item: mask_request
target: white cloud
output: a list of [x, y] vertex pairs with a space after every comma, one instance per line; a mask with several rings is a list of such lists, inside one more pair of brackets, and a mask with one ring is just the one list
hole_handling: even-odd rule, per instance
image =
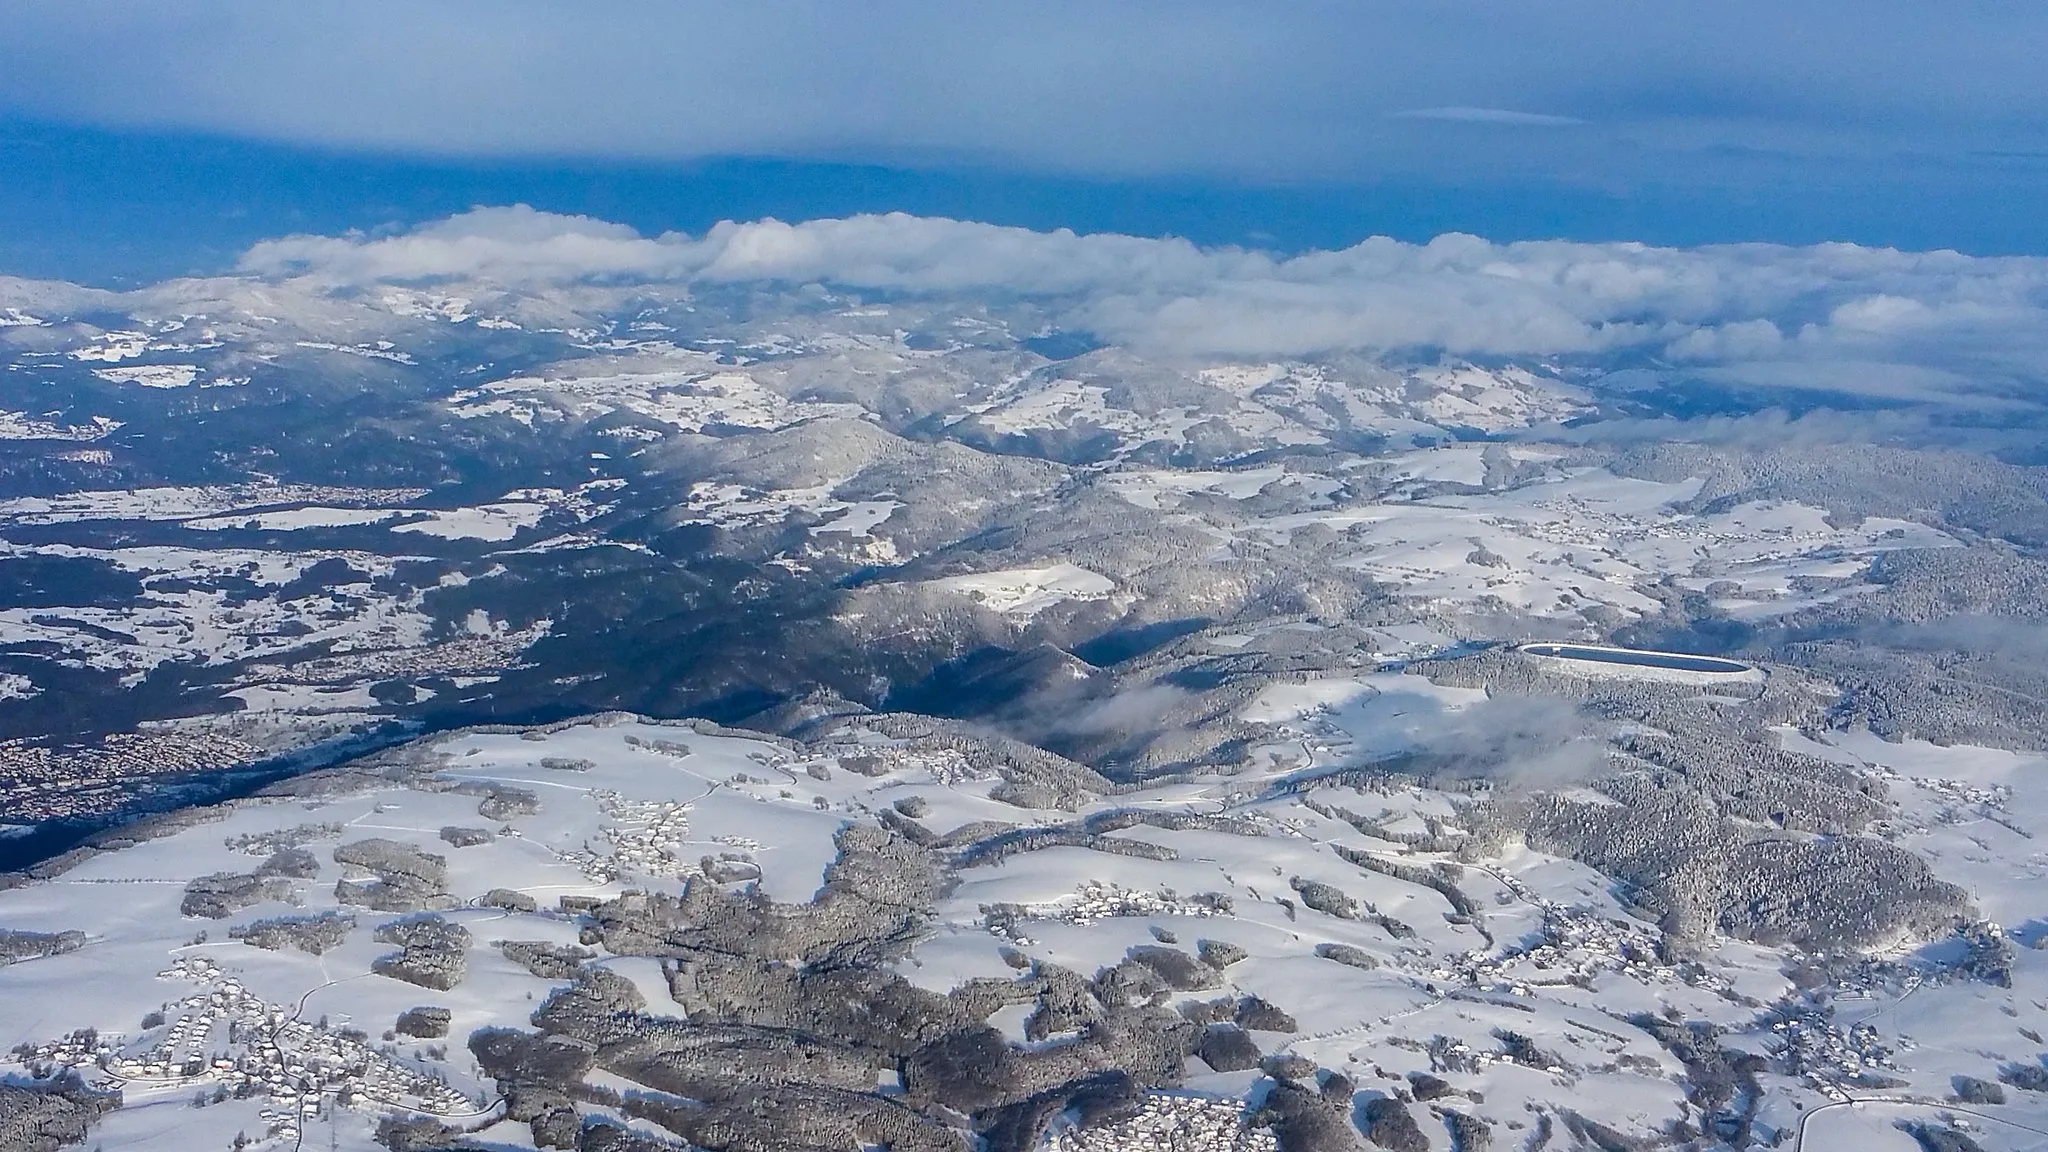
[[1951, 252], [1912, 253], [1839, 244], [1793, 247], [1754, 244], [1685, 249], [1553, 241], [1500, 244], [1454, 233], [1420, 246], [1377, 237], [1349, 248], [1287, 257], [1237, 248], [1204, 249], [1180, 240], [1049, 232], [898, 214], [808, 221], [724, 223], [703, 234], [644, 237], [618, 225], [515, 207], [479, 210], [395, 236], [289, 237], [258, 245], [242, 261], [244, 272], [334, 286], [430, 280], [479, 280], [521, 290], [597, 280], [643, 283], [826, 282], [853, 289], [1038, 300], [1059, 323], [1150, 352], [1210, 355], [1294, 355], [1341, 349], [1439, 348], [1466, 356], [1540, 356], [1633, 352], [1706, 368], [1741, 366], [1741, 380], [1792, 384], [1802, 377], [1888, 396], [1946, 392], [2022, 393], [2048, 378], [2048, 257], [1975, 258]]
[[1504, 109], [1452, 106], [1404, 110], [1394, 114], [1396, 118], [1420, 120], [1517, 126], [1568, 126], [1586, 123], [1575, 117]]
[[67, 121], [184, 127], [285, 140], [447, 154], [658, 156], [968, 157], [1071, 173], [1209, 172], [1256, 179], [1499, 171], [1502, 162], [1444, 121], [1533, 125], [1585, 120], [1584, 131], [1521, 134], [1536, 166], [1566, 176], [1679, 167], [1708, 181], [1769, 149], [1834, 160], [2037, 148], [2048, 128], [2048, 73], [2037, 60], [2048, 11], [2034, 4], [1933, 5], [1896, 0], [1667, 0], [1650, 20], [1629, 0], [1276, 4], [1237, 0], [967, 4], [906, 0], [824, 5], [793, 0], [614, 0], [597, 8], [545, 0], [191, 0], [11, 0], [0, 20], [0, 109]]
[[1776, 324], [1767, 319], [1752, 319], [1693, 329], [1672, 342], [1666, 349], [1666, 355], [1680, 362], [1695, 361], [1748, 360], [1768, 357], [1779, 352], [1784, 344], [1784, 337]]
[[552, 283], [601, 278], [667, 279], [684, 277], [689, 271], [686, 242], [645, 239], [628, 227], [587, 218], [544, 213], [521, 207], [480, 209], [395, 236], [295, 236], [258, 244], [243, 257], [242, 268], [273, 275], [300, 272], [337, 284], [446, 279], [486, 279], [514, 285]]

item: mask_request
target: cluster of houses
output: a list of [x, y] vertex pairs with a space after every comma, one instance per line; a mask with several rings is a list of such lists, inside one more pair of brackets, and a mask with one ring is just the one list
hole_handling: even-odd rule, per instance
[[4, 798], [8, 821], [22, 823], [101, 816], [132, 804], [139, 785], [157, 778], [236, 767], [262, 757], [258, 747], [228, 735], [195, 729], [190, 731], [118, 733], [87, 746], [58, 748], [22, 741], [0, 742], [0, 798]]
[[681, 877], [697, 869], [685, 846], [689, 836], [691, 805], [685, 802], [632, 800], [608, 789], [592, 792], [592, 798], [607, 821], [600, 829], [604, 850], [589, 844], [569, 856], [593, 883], [608, 884], [624, 875]]
[[1102, 919], [1125, 917], [1217, 916], [1219, 908], [1215, 901], [1185, 898], [1169, 892], [1152, 892], [1128, 888], [1114, 883], [1091, 879], [1081, 882], [1073, 896], [1047, 904], [985, 908], [984, 924], [992, 935], [1023, 947], [1033, 946], [1037, 941], [1023, 931], [1022, 922], [1030, 920], [1057, 921], [1083, 926]]
[[1865, 1089], [1893, 1078], [1896, 1066], [1893, 1061], [1894, 1047], [1882, 1041], [1876, 1028], [1860, 1021], [1843, 1028], [1823, 1010], [1816, 1009], [1792, 1015], [1772, 1023], [1774, 1051], [1789, 1073], [1799, 1076], [1833, 1100], [1849, 1100], [1854, 1089]]
[[1155, 1092], [1147, 1098], [1136, 1115], [1116, 1123], [1087, 1129], [1071, 1129], [1058, 1133], [1049, 1144], [1049, 1152], [1277, 1152], [1278, 1141], [1270, 1131], [1246, 1126], [1242, 1102]]
[[[1601, 972], [1615, 972], [1649, 985], [1681, 979], [1680, 970], [1659, 958], [1657, 933], [1647, 925], [1537, 898], [1544, 912], [1543, 941], [1525, 951], [1496, 954], [1473, 952], [1430, 974], [1438, 981], [1458, 981], [1481, 990], [1526, 996], [1534, 986], [1570, 983], [1585, 984]], [[1685, 983], [1713, 991], [1724, 991], [1728, 982], [1712, 972], [1702, 969], [1684, 974]]]
[[302, 1022], [284, 1007], [265, 1001], [205, 957], [180, 957], [157, 976], [199, 985], [198, 990], [169, 1004], [165, 1024], [154, 1025], [133, 1043], [119, 1034], [82, 1031], [22, 1053], [41, 1063], [78, 1069], [121, 1087], [132, 1097], [137, 1092], [197, 1090], [196, 1105], [262, 1096], [268, 1137], [292, 1142], [332, 1104], [393, 1108], [443, 1117], [475, 1117], [487, 1107], [428, 1071], [407, 1065], [371, 1047], [366, 1036]]

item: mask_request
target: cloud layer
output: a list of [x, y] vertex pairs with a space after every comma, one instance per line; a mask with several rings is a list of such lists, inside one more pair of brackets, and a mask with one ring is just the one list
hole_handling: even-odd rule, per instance
[[1502, 244], [1451, 234], [1419, 246], [1378, 237], [1346, 249], [1284, 256], [1237, 248], [1201, 248], [1181, 240], [1047, 232], [897, 214], [812, 221], [723, 223], [703, 235], [642, 236], [621, 225], [512, 207], [479, 210], [393, 236], [288, 237], [255, 245], [241, 261], [244, 273], [335, 286], [473, 280], [526, 290], [584, 282], [833, 284], [851, 289], [1039, 301], [1063, 325], [1157, 354], [1283, 356], [1343, 350], [1439, 349], [1462, 356], [1586, 356], [1640, 360], [1752, 386], [1823, 388], [1908, 400], [1971, 398], [1982, 404], [2039, 402], [2048, 373], [2048, 258], [1901, 252], [1842, 244], [1796, 247], [1756, 244], [1683, 249], [1551, 241]]
[[1791, 156], [1868, 162], [1893, 172], [1938, 155], [1948, 164], [1978, 148], [2009, 154], [2048, 142], [2048, 71], [2038, 67], [2048, 8], [2022, 4], [1929, 5], [1898, 0], [1672, 0], [1651, 10], [1627, 0], [1560, 0], [1538, 5], [1475, 0], [1314, 0], [1278, 5], [1229, 0], [965, 4], [912, 0], [826, 5], [789, 0], [617, 0], [578, 6], [543, 0], [198, 0], [173, 6], [136, 0], [13, 0], [0, 20], [0, 109], [97, 123], [189, 126], [293, 141], [464, 154], [966, 156], [1079, 173], [1202, 171], [1264, 180], [1418, 172], [1471, 178], [1532, 171], [1602, 183], [1681, 169], [1703, 179]]

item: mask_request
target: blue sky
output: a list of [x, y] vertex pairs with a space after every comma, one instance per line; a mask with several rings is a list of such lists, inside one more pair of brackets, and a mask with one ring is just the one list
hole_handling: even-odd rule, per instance
[[1495, 238], [1637, 239], [1660, 244], [1830, 240], [1987, 253], [2048, 253], [2048, 7], [2017, 3], [1958, 3], [1555, 0], [1541, 5], [1472, 0], [986, 4], [888, 0], [850, 5], [761, 0], [739, 5], [674, 0], [338, 2], [15, 0], [0, 17], [0, 271], [114, 282], [225, 267], [254, 240], [283, 233], [416, 224], [478, 204], [517, 203], [623, 221], [643, 231], [700, 230], [720, 218], [805, 218], [892, 209], [1024, 225], [1119, 231], [1293, 250], [1341, 246], [1375, 233], [1416, 240], [1454, 229]]

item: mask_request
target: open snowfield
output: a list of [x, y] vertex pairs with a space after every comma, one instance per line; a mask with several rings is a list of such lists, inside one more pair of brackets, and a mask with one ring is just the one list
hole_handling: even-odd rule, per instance
[[252, 513], [202, 517], [184, 521], [182, 527], [202, 531], [222, 531], [231, 529], [269, 532], [357, 526], [382, 523], [393, 520], [401, 514], [400, 510], [377, 508], [344, 508], [310, 505], [296, 508]]
[[189, 387], [199, 379], [200, 370], [196, 365], [182, 364], [161, 364], [129, 366], [94, 370], [94, 375], [104, 380], [117, 383], [130, 383], [149, 388], [168, 389]]
[[545, 504], [526, 502], [504, 502], [452, 510], [434, 510], [423, 518], [395, 525], [392, 530], [398, 533], [416, 533], [450, 539], [472, 539], [499, 542], [511, 540], [522, 531], [537, 526], [548, 510]]
[[121, 427], [121, 422], [105, 417], [96, 417], [83, 424], [62, 424], [34, 417], [26, 412], [0, 410], [0, 440], [40, 440], [86, 442], [102, 439]]
[[1006, 615], [1027, 619], [1056, 604], [1067, 601], [1101, 600], [1115, 592], [1116, 584], [1107, 577], [1070, 563], [1061, 562], [1040, 567], [996, 571], [944, 578], [928, 582], [930, 586], [964, 596], [993, 611]]

